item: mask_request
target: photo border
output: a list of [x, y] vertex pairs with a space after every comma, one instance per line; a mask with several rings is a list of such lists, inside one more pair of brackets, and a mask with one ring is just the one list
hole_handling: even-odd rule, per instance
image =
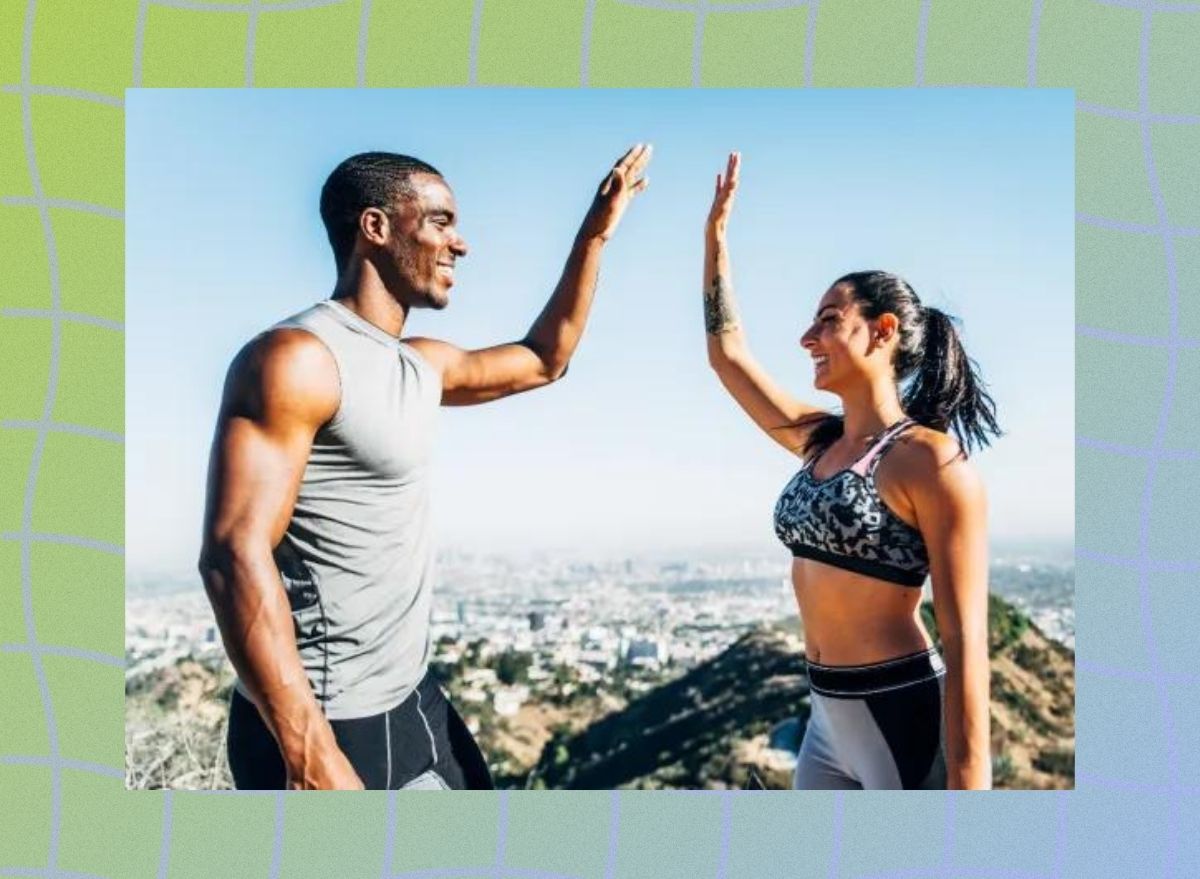
[[[0, 407], [0, 675], [6, 691], [0, 741], [0, 875], [57, 876], [323, 875], [564, 877], [829, 875], [842, 877], [1200, 875], [1200, 843], [1183, 828], [1199, 825], [1200, 764], [1186, 745], [1200, 734], [1200, 676], [1192, 664], [1200, 555], [1196, 549], [1200, 357], [1200, 97], [1194, 87], [1194, 59], [1200, 56], [1200, 3], [1121, 0], [1022, 0], [977, 4], [905, 0], [730, 0], [446, 0], [437, 4], [359, 0], [121, 0], [83, 7], [64, 0], [32, 0], [0, 6], [0, 251], [8, 256], [0, 283], [0, 329], [6, 365]], [[838, 794], [668, 793], [465, 794], [417, 802], [397, 793], [299, 798], [282, 794], [129, 793], [124, 790], [123, 701], [114, 697], [123, 660], [123, 108], [126, 87], [359, 86], [956, 86], [1073, 87], [1077, 106], [1077, 591], [1080, 757], [1075, 791], [977, 796], [938, 792], [850, 797]], [[1146, 417], [1131, 417], [1113, 401], [1145, 404]]]

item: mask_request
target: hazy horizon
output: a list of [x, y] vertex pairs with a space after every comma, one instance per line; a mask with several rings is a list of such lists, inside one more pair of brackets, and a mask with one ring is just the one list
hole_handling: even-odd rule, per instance
[[[791, 563], [791, 556], [781, 544], [773, 540], [759, 544], [719, 546], [670, 547], [623, 552], [619, 549], [591, 554], [579, 549], [559, 546], [529, 547], [514, 550], [492, 549], [459, 545], [455, 546], [439, 545], [436, 556], [443, 561], [449, 556], [499, 560], [511, 563], [533, 563], [537, 562], [618, 564], [627, 560], [639, 563], [666, 563], [688, 561], [699, 564], [728, 563], [740, 560], [753, 561], [776, 558], [782, 567]], [[990, 544], [990, 560], [993, 564], [1000, 559], [1031, 558], [1048, 563], [1074, 561], [1074, 541], [1069, 539], [1038, 538], [1029, 540], [993, 540]], [[161, 580], [176, 583], [186, 580], [194, 580], [196, 588], [203, 588], [200, 578], [194, 564], [186, 567], [127, 569], [126, 583], [146, 584], [151, 581]]]

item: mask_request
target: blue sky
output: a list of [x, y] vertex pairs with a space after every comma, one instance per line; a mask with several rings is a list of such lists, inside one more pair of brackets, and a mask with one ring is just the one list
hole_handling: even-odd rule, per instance
[[440, 168], [455, 192], [470, 255], [460, 262], [447, 310], [412, 313], [405, 331], [476, 348], [521, 337], [551, 292], [596, 183], [626, 147], [641, 140], [655, 144], [648, 191], [633, 204], [606, 252], [591, 320], [566, 380], [548, 388], [480, 407], [442, 410], [433, 496], [442, 547], [478, 551], [562, 550], [618, 554], [721, 549], [776, 552], [770, 512], [798, 462], [759, 433], [721, 388], [705, 362], [701, 307], [702, 230], [714, 179], [730, 149], [743, 152], [742, 183], [730, 228], [734, 282], [752, 348], [771, 373], [796, 394], [836, 402], [811, 390], [812, 366], [797, 340], [827, 284], [847, 271], [880, 267], [906, 276], [924, 300], [962, 318], [966, 345], [992, 388], [1006, 436], [976, 458], [989, 492], [994, 540], [1074, 539], [1074, 117], [1069, 90], [711, 91], [457, 90], [426, 91], [142, 90], [128, 92], [126, 185], [127, 565], [131, 573], [190, 571], [198, 550], [206, 462], [223, 376], [231, 356], [256, 332], [328, 295], [336, 277], [316, 205], [320, 186], [337, 161], [368, 148], [410, 153]]

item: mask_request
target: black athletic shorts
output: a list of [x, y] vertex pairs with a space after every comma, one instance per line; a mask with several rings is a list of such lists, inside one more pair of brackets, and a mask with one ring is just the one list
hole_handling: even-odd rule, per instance
[[[329, 721], [339, 745], [368, 789], [490, 789], [494, 787], [487, 765], [471, 734], [432, 676], [428, 672], [411, 695], [401, 704], [387, 712], [363, 718]], [[253, 703], [235, 689], [231, 702], [227, 745], [230, 768], [237, 789], [266, 790], [284, 789], [287, 771], [277, 744]]]

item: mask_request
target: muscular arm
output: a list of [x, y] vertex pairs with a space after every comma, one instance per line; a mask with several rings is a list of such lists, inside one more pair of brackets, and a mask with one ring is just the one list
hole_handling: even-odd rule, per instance
[[551, 297], [522, 340], [471, 352], [439, 340], [420, 338], [407, 340], [442, 372], [443, 405], [471, 405], [549, 384], [564, 375], [583, 333], [595, 291], [603, 246], [613, 234], [630, 200], [647, 186], [646, 178], [641, 176], [650, 158], [650, 146], [640, 144], [626, 153], [603, 179], [576, 236], [559, 281]]
[[302, 331], [284, 330], [256, 339], [237, 357], [228, 376], [211, 455], [203, 545], [199, 567], [228, 654], [242, 682], [277, 741], [287, 769], [290, 788], [362, 788], [361, 782], [336, 744], [333, 733], [312, 692], [298, 654], [289, 603], [272, 554], [287, 528], [315, 431], [336, 411], [339, 394], [336, 369], [329, 354], [318, 341]]
[[582, 228], [574, 243], [559, 281], [552, 295], [524, 338], [520, 341], [472, 351], [465, 350], [444, 341], [426, 338], [414, 338], [407, 340], [441, 371], [443, 379], [443, 405], [470, 405], [489, 401], [549, 384], [563, 375], [582, 335], [594, 296], [604, 240], [584, 233]]
[[722, 384], [740, 406], [767, 435], [790, 451], [799, 453], [810, 431], [827, 413], [823, 410], [792, 397], [767, 374], [750, 352], [738, 315], [734, 296], [726, 231], [728, 217], [738, 182], [739, 159], [735, 153], [730, 159], [724, 178], [718, 177], [713, 206], [706, 225], [703, 285], [703, 300], [708, 360]]
[[942, 441], [913, 449], [917, 475], [909, 489], [918, 525], [929, 552], [935, 613], [946, 661], [945, 717], [948, 785], [951, 789], [988, 789], [991, 785], [988, 631], [988, 605], [986, 500], [983, 486], [973, 466], [958, 454], [958, 445], [946, 436]]

